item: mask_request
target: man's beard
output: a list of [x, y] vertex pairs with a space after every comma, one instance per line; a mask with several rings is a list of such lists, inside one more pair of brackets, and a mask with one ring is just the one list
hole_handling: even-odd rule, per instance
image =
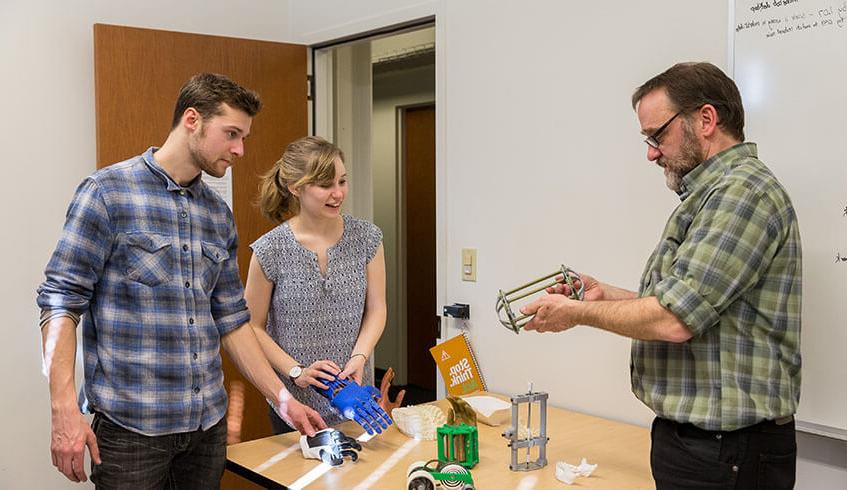
[[663, 156], [659, 160], [660, 165], [666, 170], [666, 184], [668, 188], [677, 193], [680, 192], [682, 185], [682, 178], [701, 163], [704, 158], [702, 146], [696, 138], [692, 129], [688, 121], [683, 119], [682, 125], [683, 133], [683, 138], [679, 156], [675, 158], [668, 158]]
[[222, 177], [212, 164], [216, 161], [211, 161], [202, 153], [202, 143], [206, 135], [206, 128], [204, 125], [197, 136], [193, 137], [189, 145], [189, 154], [194, 164], [204, 172], [214, 177]]

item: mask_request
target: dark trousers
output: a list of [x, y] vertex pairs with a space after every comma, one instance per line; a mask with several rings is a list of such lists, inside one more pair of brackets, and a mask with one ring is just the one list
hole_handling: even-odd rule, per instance
[[790, 489], [794, 487], [796, 467], [796, 449], [795, 426], [793, 419], [781, 425], [773, 421], [765, 421], [749, 427], [729, 432], [707, 431], [687, 423], [680, 423], [656, 417], [652, 426], [651, 466], [657, 489], [764, 489], [773, 490]]
[[119, 426], [98, 412], [92, 423], [92, 428], [97, 438], [102, 464], [92, 466], [91, 478], [97, 489], [131, 489], [135, 490], [158, 489], [219, 489], [226, 462], [226, 421], [225, 417], [210, 429], [152, 437], [139, 434]]

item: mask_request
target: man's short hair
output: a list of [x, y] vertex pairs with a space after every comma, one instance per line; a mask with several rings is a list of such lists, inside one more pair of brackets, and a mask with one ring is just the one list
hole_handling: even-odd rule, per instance
[[225, 75], [206, 73], [202, 73], [194, 76], [185, 83], [180, 90], [175, 106], [171, 129], [176, 128], [179, 123], [184, 112], [190, 107], [194, 108], [204, 119], [209, 118], [222, 114], [221, 104], [225, 103], [234, 109], [238, 109], [253, 117], [260, 111], [262, 105], [257, 93], [239, 85]]
[[645, 95], [659, 89], [665, 89], [669, 99], [676, 109], [684, 114], [695, 111], [707, 103], [714, 106], [718, 115], [718, 127], [739, 141], [744, 141], [744, 110], [739, 90], [733, 80], [715, 65], [705, 62], [688, 62], [676, 64], [660, 74], [652, 78], [636, 89], [632, 97], [632, 105], [634, 110]]

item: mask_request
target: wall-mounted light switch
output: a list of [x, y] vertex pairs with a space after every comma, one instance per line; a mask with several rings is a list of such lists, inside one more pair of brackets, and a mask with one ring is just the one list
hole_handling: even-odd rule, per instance
[[462, 248], [462, 259], [461, 263], [462, 271], [462, 280], [475, 282], [477, 275], [477, 249], [471, 248]]

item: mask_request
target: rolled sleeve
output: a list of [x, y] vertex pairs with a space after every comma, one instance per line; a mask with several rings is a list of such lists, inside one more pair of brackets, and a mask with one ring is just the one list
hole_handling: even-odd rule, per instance
[[661, 303], [677, 314], [696, 335], [718, 323], [719, 315], [757, 282], [780, 240], [771, 231], [770, 221], [776, 213], [776, 207], [766, 194], [739, 181], [729, 183], [707, 199], [677, 251], [671, 273], [656, 285], [655, 293]]
[[720, 321], [719, 312], [694, 288], [677, 278], [669, 277], [657, 284], [655, 288], [654, 293], [660, 303], [674, 313], [689, 329], [695, 335], [699, 335]]
[[111, 252], [114, 236], [105, 202], [95, 181], [89, 178], [79, 185], [67, 212], [65, 224], [57, 246], [45, 270], [45, 280], [37, 290], [37, 303], [43, 312], [48, 312], [52, 315], [68, 312], [78, 316], [88, 309], [95, 287], [101, 276], [105, 262]]
[[[248, 322], [250, 317], [244, 297], [244, 291], [240, 278], [237, 260], [237, 234], [233, 231], [228, 242], [227, 249], [229, 256], [222, 264], [221, 271], [210, 298], [211, 313], [221, 336], [226, 334]], [[234, 225], [230, 229], [235, 230]]]

